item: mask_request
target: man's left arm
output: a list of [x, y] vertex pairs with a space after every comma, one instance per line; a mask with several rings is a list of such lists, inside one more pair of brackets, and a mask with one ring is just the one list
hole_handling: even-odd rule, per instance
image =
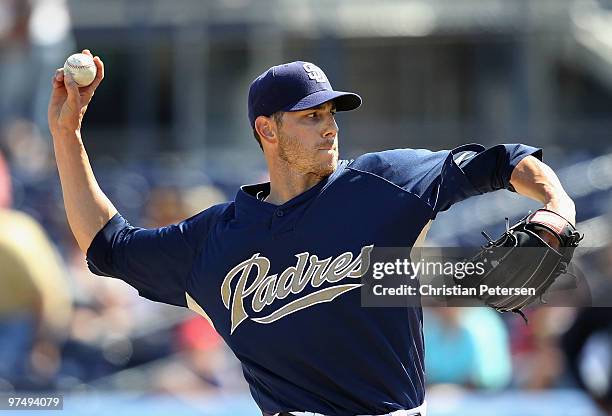
[[423, 149], [397, 149], [364, 155], [353, 162], [349, 167], [356, 170], [371, 172], [418, 196], [433, 209], [431, 219], [435, 219], [438, 213], [446, 210], [456, 203], [471, 197], [503, 189], [508, 189], [541, 202], [545, 208], [558, 214], [574, 226], [575, 220], [575, 211], [574, 204], [565, 191], [553, 170], [541, 161], [542, 150], [531, 146], [520, 144], [501, 144], [486, 148], [479, 144], [471, 143], [449, 150], [433, 152]]
[[[552, 211], [558, 214], [571, 224], [575, 226], [575, 219], [576, 215], [574, 202], [567, 194], [563, 188], [556, 174], [549, 166], [532, 156], [527, 156], [520, 161], [511, 173], [510, 183], [516, 192], [522, 195], [538, 201], [544, 204], [544, 209]], [[560, 245], [559, 239], [545, 231], [541, 231], [537, 234], [553, 247], [558, 249]]]
[[550, 167], [533, 156], [526, 156], [517, 165], [511, 173], [510, 183], [516, 192], [522, 195], [538, 201], [544, 204], [544, 208], [555, 212], [560, 215], [573, 225], [575, 225], [575, 217], [576, 215], [574, 202], [567, 194], [563, 188], [556, 174]]

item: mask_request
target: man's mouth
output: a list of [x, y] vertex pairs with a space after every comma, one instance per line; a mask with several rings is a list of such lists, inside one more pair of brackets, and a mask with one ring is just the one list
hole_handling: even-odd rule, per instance
[[317, 149], [319, 150], [336, 150], [337, 148], [335, 144], [336, 143], [327, 143], [329, 144], [324, 144]]

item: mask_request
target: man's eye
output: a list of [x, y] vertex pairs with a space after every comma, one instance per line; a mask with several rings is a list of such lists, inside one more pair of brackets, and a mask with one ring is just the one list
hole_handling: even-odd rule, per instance
[[311, 113], [306, 116], [310, 118], [315, 118], [317, 117], [317, 113]]

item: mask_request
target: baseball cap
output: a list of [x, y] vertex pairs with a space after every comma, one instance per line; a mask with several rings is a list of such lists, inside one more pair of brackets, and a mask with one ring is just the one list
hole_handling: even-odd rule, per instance
[[311, 63], [302, 61], [297, 61], [289, 63], [273, 66], [256, 78], [250, 85], [248, 100], [248, 116], [252, 127], [254, 127], [255, 121], [258, 116], [269, 116], [278, 111], [296, 111], [315, 107], [329, 100], [334, 100], [337, 111], [347, 111], [355, 109], [361, 105], [362, 100], [360, 96], [352, 92], [334, 91], [324, 72], [317, 66]]

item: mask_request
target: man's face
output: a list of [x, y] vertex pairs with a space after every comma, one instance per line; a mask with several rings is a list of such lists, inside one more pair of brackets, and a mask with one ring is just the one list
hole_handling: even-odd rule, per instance
[[328, 176], [335, 171], [338, 161], [338, 127], [335, 120], [335, 105], [331, 101], [307, 110], [283, 113], [281, 125], [277, 125], [279, 157], [292, 166], [300, 173], [305, 175], [310, 174], [320, 177]]

